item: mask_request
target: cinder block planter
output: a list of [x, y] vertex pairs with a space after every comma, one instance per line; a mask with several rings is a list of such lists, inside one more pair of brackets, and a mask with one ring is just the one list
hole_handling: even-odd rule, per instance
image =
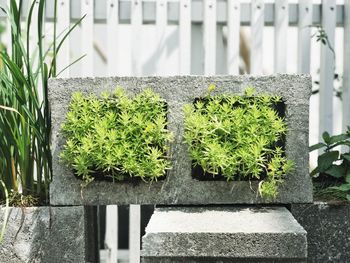
[[[242, 204], [265, 203], [305, 203], [312, 202], [312, 190], [311, 183], [308, 173], [308, 125], [309, 97], [311, 93], [311, 78], [304, 75], [275, 75], [262, 77], [242, 76], [225, 76], [207, 77], [199, 76], [155, 77], [143, 77], [97, 78], [55, 79], [50, 81], [49, 88], [49, 96], [52, 114], [53, 181], [50, 188], [50, 200], [52, 205], [97, 205], [138, 203], [143, 204]], [[158, 182], [133, 184], [129, 182], [116, 182], [94, 181], [87, 188], [81, 189], [81, 181], [74, 176], [73, 171], [68, 168], [60, 161], [59, 156], [65, 142], [60, 130], [66, 116], [72, 93], [79, 91], [85, 94], [93, 93], [99, 95], [103, 92], [113, 92], [117, 86], [123, 87], [128, 94], [136, 94], [146, 88], [150, 88], [166, 100], [168, 111], [168, 128], [174, 135], [174, 141], [171, 146], [170, 153], [172, 165], [172, 169], [168, 171], [166, 179]], [[257, 94], [280, 95], [285, 103], [285, 117], [288, 128], [285, 145], [286, 156], [295, 163], [295, 171], [286, 178], [285, 182], [279, 190], [280, 194], [276, 200], [269, 201], [262, 199], [256, 191], [258, 187], [259, 181], [199, 181], [191, 176], [191, 161], [183, 138], [184, 126], [184, 117], [183, 108], [185, 104], [192, 103], [197, 98], [203, 97], [207, 92], [208, 86], [213, 83], [218, 87], [214, 94], [237, 94], [242, 95], [244, 90], [247, 86], [252, 86], [257, 89]]]
[[[88, 215], [92, 213], [88, 210], [94, 208], [85, 208], [81, 206], [75, 207], [43, 207], [17, 208], [10, 208], [10, 213], [4, 239], [0, 244], [0, 262], [13, 263], [36, 262], [50, 262], [54, 263], [59, 262], [76, 263], [95, 262], [94, 236], [89, 233], [91, 227]], [[0, 210], [0, 222], [2, 226], [4, 211]]]
[[291, 208], [292, 214], [307, 232], [308, 242], [308, 262], [312, 263], [341, 262], [349, 262], [350, 256], [350, 204], [316, 202], [312, 204], [293, 204]]
[[307, 252], [306, 232], [297, 222], [285, 207], [265, 207], [255, 208], [242, 206], [242, 207], [203, 208], [197, 207], [157, 208], [152, 216], [142, 240], [142, 263], [165, 262], [261, 262], [288, 262], [293, 263], [306, 262]]

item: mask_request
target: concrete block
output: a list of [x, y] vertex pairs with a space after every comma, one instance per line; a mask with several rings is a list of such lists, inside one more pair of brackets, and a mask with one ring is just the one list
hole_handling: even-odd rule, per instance
[[[0, 262], [13, 263], [19, 263], [30, 262], [37, 263], [42, 262], [59, 263], [63, 262], [68, 263], [78, 263], [95, 262], [93, 249], [94, 237], [89, 235], [87, 212], [90, 212], [82, 206], [76, 207], [46, 207], [10, 208], [10, 213], [5, 235], [4, 239], [0, 244]], [[3, 220], [4, 210], [0, 209], [0, 223], [2, 226]]]
[[350, 258], [350, 204], [342, 203], [334, 203], [316, 202], [313, 204], [293, 204], [291, 207], [291, 212], [296, 219], [304, 228], [308, 234], [308, 262], [313, 263], [349, 262]]
[[297, 222], [285, 207], [263, 207], [259, 208], [245, 207], [211, 208], [189, 207], [179, 207], [177, 208], [157, 208], [152, 216], [142, 240], [142, 259], [144, 263], [149, 262], [260, 262], [306, 262], [307, 250], [306, 232]]
[[[197, 76], [151, 77], [80, 78], [66, 79], [51, 79], [49, 85], [49, 97], [52, 114], [52, 143], [53, 165], [53, 181], [50, 188], [50, 202], [54, 205], [83, 205], [134, 204], [245, 204], [268, 203], [312, 203], [312, 188], [309, 176], [308, 153], [308, 137], [309, 97], [311, 93], [311, 77], [304, 75], [282, 75], [267, 76], [215, 76], [211, 77]], [[65, 141], [60, 132], [60, 128], [65, 119], [73, 92], [81, 91], [83, 94], [94, 93], [98, 95], [105, 91], [113, 92], [117, 86], [122, 86], [128, 94], [135, 94], [140, 92], [145, 88], [151, 88], [162, 96], [168, 102], [168, 128], [173, 132], [175, 139], [171, 147], [172, 165], [173, 169], [169, 171], [165, 180], [160, 181], [149, 184], [142, 182], [136, 185], [129, 182], [120, 182], [116, 183], [101, 181], [95, 181], [85, 188], [81, 190], [81, 181], [74, 176], [71, 170], [64, 165], [58, 158]], [[257, 94], [268, 94], [281, 96], [285, 102], [288, 131], [286, 138], [286, 154], [288, 158], [295, 162], [295, 171], [286, 178], [285, 183], [280, 189], [278, 198], [273, 201], [262, 200], [257, 193], [258, 181], [235, 181], [231, 182], [221, 181], [199, 181], [191, 177], [191, 161], [188, 155], [187, 146], [184, 142], [183, 137], [184, 126], [183, 119], [183, 106], [188, 103], [193, 103], [194, 99], [206, 95], [208, 86], [212, 83], [216, 83], [217, 88], [214, 94], [243, 94], [244, 89], [248, 86], [256, 87]]]

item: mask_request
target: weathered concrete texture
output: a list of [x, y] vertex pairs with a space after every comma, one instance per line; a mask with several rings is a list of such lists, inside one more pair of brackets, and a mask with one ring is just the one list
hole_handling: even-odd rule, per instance
[[[243, 204], [266, 203], [312, 203], [312, 190], [308, 167], [308, 135], [309, 97], [311, 93], [311, 77], [304, 75], [274, 75], [257, 77], [251, 76], [218, 76], [212, 77], [196, 76], [150, 77], [81, 78], [71, 79], [54, 79], [49, 82], [49, 97], [52, 114], [53, 181], [51, 185], [51, 205], [96, 205], [141, 203], [142, 204]], [[113, 92], [117, 86], [122, 86], [128, 94], [136, 94], [149, 87], [162, 96], [168, 102], [168, 127], [174, 134], [175, 139], [171, 146], [170, 153], [172, 160], [172, 167], [165, 180], [149, 184], [143, 182], [135, 186], [129, 183], [93, 182], [88, 187], [81, 190], [81, 181], [73, 176], [73, 172], [58, 159], [65, 141], [60, 132], [60, 128], [65, 119], [73, 92], [81, 91], [83, 94], [94, 93], [98, 95], [105, 91]], [[295, 172], [287, 177], [284, 186], [280, 188], [280, 196], [274, 201], [262, 200], [257, 193], [258, 182], [242, 181], [238, 182], [212, 181], [199, 181], [191, 177], [191, 162], [183, 136], [184, 127], [183, 118], [183, 106], [188, 103], [193, 103], [194, 99], [206, 95], [208, 87], [211, 83], [215, 83], [217, 88], [214, 94], [243, 94], [244, 89], [248, 86], [256, 87], [257, 94], [264, 94], [279, 95], [284, 99], [286, 106], [286, 119], [288, 126], [288, 132], [286, 138], [286, 156], [295, 162]]]
[[282, 207], [251, 208], [247, 207], [209, 208], [191, 207], [187, 208], [180, 207], [176, 208], [157, 208], [152, 216], [142, 240], [142, 254], [143, 262], [264, 262], [306, 262], [307, 250], [306, 232], [297, 222], [286, 208]]
[[350, 262], [350, 204], [330, 204], [319, 202], [312, 204], [293, 204], [291, 208], [291, 212], [301, 225], [304, 227], [308, 234], [308, 262], [312, 263], [343, 262]]
[[[91, 252], [93, 242], [86, 239], [92, 239], [95, 237], [89, 237], [87, 228], [88, 224], [86, 214], [88, 211], [82, 206], [77, 207], [44, 207], [22, 208], [10, 208], [10, 213], [4, 239], [0, 244], [0, 262], [13, 263], [20, 263], [29, 262], [34, 263], [38, 262], [49, 263], [76, 263], [95, 262]], [[0, 214], [0, 225], [3, 221], [4, 211], [1, 207]]]

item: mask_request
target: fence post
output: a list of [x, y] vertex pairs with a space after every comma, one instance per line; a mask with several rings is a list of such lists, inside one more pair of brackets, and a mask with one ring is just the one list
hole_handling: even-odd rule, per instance
[[344, 7], [344, 57], [343, 64], [344, 62], [343, 69], [343, 79], [342, 102], [342, 113], [343, 111], [342, 128], [343, 132], [347, 130], [347, 126], [350, 126], [350, 70], [350, 16], [350, 2], [345, 0]]
[[252, 0], [251, 5], [251, 55], [250, 53], [251, 74], [262, 74], [262, 63], [263, 47], [262, 43], [263, 41], [264, 19], [264, 1], [260, 0]]
[[228, 74], [235, 75], [239, 75], [239, 58], [240, 58], [239, 54], [240, 32], [240, 1], [232, 0], [228, 0], [227, 5], [227, 43], [227, 70]]
[[190, 74], [191, 70], [191, 28], [192, 24], [191, 19], [191, 0], [180, 0], [179, 4], [180, 6], [179, 30], [179, 71], [181, 75], [186, 75]]
[[106, 19], [107, 26], [106, 24], [107, 30], [107, 52], [108, 58], [107, 56], [108, 74], [110, 76], [114, 76], [118, 74], [119, 67], [118, 63], [119, 59], [118, 58], [118, 43], [119, 39], [118, 37], [119, 19], [118, 0], [108, 0], [106, 8], [107, 8], [107, 21]]
[[81, 14], [82, 16], [86, 14], [86, 16], [81, 23], [81, 44], [82, 52], [85, 56], [82, 61], [81, 66], [82, 71], [80, 75], [91, 77], [93, 76], [93, 36], [94, 18], [93, 13], [94, 5], [93, 7], [94, 0], [81, 0]]
[[312, 4], [312, 0], [299, 0], [298, 11], [299, 15], [298, 28], [298, 39], [297, 72], [299, 73], [310, 74], [310, 65], [311, 37], [312, 15], [313, 10], [312, 9], [313, 5]]
[[274, 64], [274, 73], [286, 73], [287, 57], [287, 36], [289, 17], [288, 4], [288, 0], [282, 0], [278, 1], [275, 1], [275, 19], [274, 23], [275, 31]]
[[332, 134], [333, 132], [333, 87], [335, 63], [334, 43], [336, 22], [336, 9], [335, 0], [322, 0], [322, 29], [326, 32], [327, 36], [326, 44], [321, 44], [320, 81], [320, 96], [319, 111], [320, 115], [319, 132], [319, 136], [321, 140], [322, 132], [326, 131]]
[[129, 262], [132, 263], [139, 263], [140, 261], [140, 226], [141, 214], [140, 205], [130, 205], [129, 208], [129, 258]]
[[204, 0], [203, 9], [203, 36], [204, 58], [204, 75], [214, 75], [216, 71], [216, 27], [216, 1], [212, 0]]
[[[56, 24], [57, 34], [61, 38], [68, 32], [70, 25], [70, 1], [68, 0], [59, 0], [57, 4], [57, 20]], [[62, 70], [69, 65], [70, 61], [69, 46], [69, 35], [65, 40], [63, 44], [60, 49], [59, 54], [57, 57], [57, 73], [58, 73]], [[60, 75], [60, 77], [69, 77], [69, 68], [68, 66]]]

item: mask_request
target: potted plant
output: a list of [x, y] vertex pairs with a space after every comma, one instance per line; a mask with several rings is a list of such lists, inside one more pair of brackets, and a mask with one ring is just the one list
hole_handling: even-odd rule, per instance
[[[49, 81], [49, 99], [52, 111], [53, 180], [51, 184], [50, 198], [53, 205], [98, 205], [139, 203], [146, 204], [187, 204], [282, 203], [311, 202], [311, 183], [307, 170], [308, 126], [308, 99], [311, 93], [311, 80], [308, 76], [292, 75], [277, 75], [265, 77], [241, 76], [224, 76], [124, 77], [56, 79]], [[214, 176], [215, 180], [198, 180], [198, 176], [193, 176], [192, 162], [213, 174], [223, 173], [222, 178]], [[133, 110], [125, 116], [121, 107], [125, 100], [129, 107], [134, 108], [134, 100], [139, 100], [145, 94], [158, 104], [152, 105], [146, 100], [137, 106], [142, 112]], [[152, 183], [131, 183], [129, 177], [134, 178], [140, 177]], [[208, 87], [213, 83], [217, 87], [208, 97]], [[237, 148], [236, 141], [244, 135], [243, 145]], [[154, 162], [146, 161], [154, 149]], [[195, 139], [197, 132], [203, 132], [199, 143]], [[148, 124], [147, 115], [153, 115], [155, 120]], [[90, 184], [82, 188], [81, 178]], [[224, 120], [225, 114], [236, 116]], [[124, 88], [117, 90], [117, 94], [113, 93], [117, 86]], [[221, 142], [226, 140], [228, 144], [222, 147]], [[129, 157], [130, 148], [133, 155], [136, 159]], [[245, 89], [251, 85], [257, 90]], [[150, 130], [159, 134], [150, 136]], [[159, 102], [152, 97], [163, 98]], [[156, 137], [162, 141], [151, 141]], [[293, 162], [295, 169], [290, 173]], [[240, 120], [240, 125], [232, 125]], [[138, 167], [131, 171], [130, 166]], [[203, 114], [198, 113], [200, 106]], [[206, 148], [212, 148], [211, 154]], [[160, 125], [155, 125], [157, 118]], [[170, 142], [170, 132], [173, 138]]]
[[120, 86], [113, 94], [103, 93], [101, 99], [92, 94], [85, 96], [81, 93], [74, 93], [69, 108], [65, 122], [62, 126], [62, 131], [66, 139], [66, 143], [60, 157], [75, 173], [79, 177], [87, 184], [93, 180], [122, 181], [130, 181], [135, 182], [140, 179], [146, 182], [150, 182], [165, 178], [166, 172], [170, 167], [170, 162], [167, 156], [168, 147], [171, 140], [171, 133], [166, 129], [167, 123], [167, 113], [165, 101], [150, 89], [146, 89], [133, 98], [129, 98]]
[[310, 151], [320, 150], [320, 154], [318, 157], [317, 166], [311, 173], [313, 181], [315, 201], [313, 204], [298, 204], [292, 205], [292, 213], [308, 233], [308, 253], [311, 262], [324, 262], [328, 261], [337, 262], [346, 262], [350, 256], [349, 250], [350, 246], [349, 240], [350, 230], [350, 226], [348, 220], [350, 213], [350, 138], [350, 127], [348, 127], [346, 132], [338, 135], [330, 136], [328, 132], [324, 132], [322, 136], [323, 142], [318, 143], [310, 147]]
[[[2, 262], [54, 261], [63, 258], [81, 261], [86, 258], [86, 253], [85, 243], [80, 240], [86, 236], [86, 212], [83, 207], [73, 208], [59, 208], [49, 207], [49, 185], [51, 181], [52, 167], [50, 144], [50, 116], [47, 93], [47, 80], [56, 76], [56, 59], [61, 46], [64, 40], [73, 29], [80, 23], [81, 19], [58, 39], [56, 35], [56, 27], [54, 27], [54, 36], [47, 50], [44, 47], [44, 42], [50, 41], [44, 33], [44, 14], [45, 0], [34, 1], [30, 4], [25, 28], [21, 17], [24, 1], [11, 0], [9, 9], [1, 8], [7, 15], [7, 23], [11, 23], [11, 44], [0, 51], [1, 66], [0, 75], [0, 201], [0, 219], [1, 229], [0, 257]], [[34, 48], [30, 44], [30, 34], [32, 27], [36, 27], [37, 44]], [[38, 12], [38, 24], [31, 23], [32, 15], [36, 8]], [[73, 245], [68, 248], [67, 243]]]
[[253, 87], [246, 88], [243, 96], [236, 95], [232, 96], [225, 95], [211, 96], [211, 92], [215, 89], [215, 85], [211, 85], [207, 96], [196, 99], [194, 103], [185, 105], [185, 140], [188, 146], [193, 166], [192, 171], [193, 176], [199, 180], [218, 180], [222, 179], [227, 181], [238, 180], [260, 180], [258, 192], [265, 198], [275, 199], [278, 194], [278, 185], [283, 183], [285, 176], [292, 171], [293, 162], [286, 157], [284, 151], [284, 137], [287, 130], [287, 126], [284, 120], [284, 105], [281, 97], [265, 95], [254, 96], [255, 91]]

